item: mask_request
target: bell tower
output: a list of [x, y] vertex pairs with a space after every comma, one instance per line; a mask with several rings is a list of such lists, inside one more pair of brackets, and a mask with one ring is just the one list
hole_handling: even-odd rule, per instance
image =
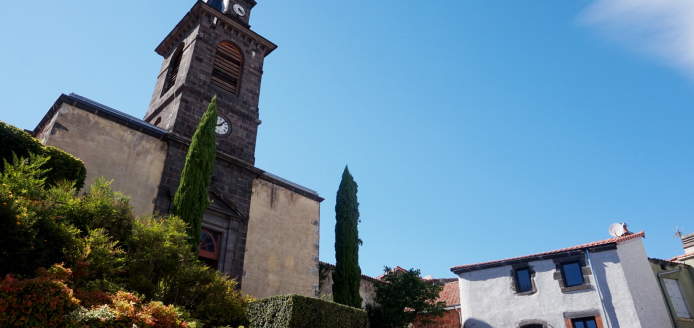
[[157, 47], [155, 51], [164, 58], [147, 112], [143, 120], [170, 132], [163, 137], [167, 144], [166, 158], [155, 202], [155, 211], [163, 214], [170, 213], [192, 137], [213, 96], [217, 95], [218, 113], [217, 130], [217, 151], [209, 197], [214, 200], [207, 210], [202, 222], [203, 234], [200, 249], [201, 260], [241, 282], [243, 275], [249, 214], [254, 180], [265, 173], [254, 166], [257, 131], [260, 124], [258, 103], [264, 58], [278, 47], [251, 30], [248, 23], [251, 10], [257, 3], [253, 0], [199, 0]]
[[150, 104], [144, 120], [184, 138], [191, 138], [211, 98], [217, 94], [220, 129], [218, 131], [218, 150], [253, 166], [258, 125], [260, 124], [258, 103], [264, 58], [274, 50], [277, 46], [251, 30], [248, 23], [252, 8], [257, 4], [254, 0], [199, 0], [155, 50], [164, 58]]

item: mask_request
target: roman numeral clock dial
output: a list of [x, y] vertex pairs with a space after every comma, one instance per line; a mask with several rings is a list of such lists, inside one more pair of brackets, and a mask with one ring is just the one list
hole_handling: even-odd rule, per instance
[[230, 131], [230, 127], [228, 122], [224, 117], [220, 116], [218, 116], [217, 120], [217, 124], [215, 128], [215, 131], [218, 136], [224, 136], [228, 135]]

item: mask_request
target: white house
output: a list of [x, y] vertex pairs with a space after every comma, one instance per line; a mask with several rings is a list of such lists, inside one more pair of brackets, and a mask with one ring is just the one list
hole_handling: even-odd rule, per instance
[[461, 320], [466, 328], [512, 327], [529, 328], [639, 328], [665, 328], [672, 327], [658, 284], [653, 274], [642, 240], [645, 236], [644, 231], [634, 234], [628, 233], [623, 236], [554, 251], [508, 259], [453, 267], [451, 271], [459, 276]]

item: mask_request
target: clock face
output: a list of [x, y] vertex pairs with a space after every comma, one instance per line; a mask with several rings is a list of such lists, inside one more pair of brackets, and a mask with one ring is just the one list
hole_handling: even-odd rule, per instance
[[226, 119], [220, 116], [218, 116], [217, 120], [217, 124], [215, 130], [216, 134], [220, 136], [222, 136], [227, 135], [230, 131], [230, 126]]
[[238, 4], [234, 4], [233, 7], [234, 12], [240, 16], [244, 16], [245, 14], [245, 10], [242, 6]]

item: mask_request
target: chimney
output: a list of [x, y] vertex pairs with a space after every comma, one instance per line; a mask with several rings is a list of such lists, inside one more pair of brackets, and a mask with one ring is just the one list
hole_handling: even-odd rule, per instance
[[685, 254], [694, 254], [694, 233], [692, 233], [681, 237], [682, 242], [684, 250], [685, 250]]

